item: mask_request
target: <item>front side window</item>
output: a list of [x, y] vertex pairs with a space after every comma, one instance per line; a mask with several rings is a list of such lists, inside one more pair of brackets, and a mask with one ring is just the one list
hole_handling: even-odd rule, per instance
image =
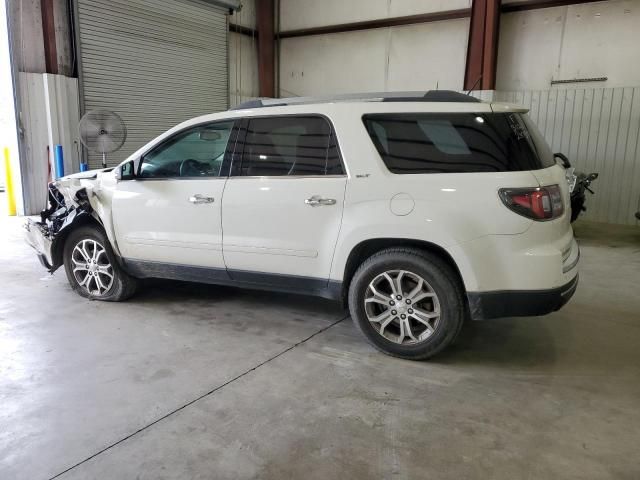
[[183, 178], [216, 177], [220, 176], [234, 121], [219, 122], [202, 125], [180, 132], [155, 148], [143, 157], [140, 168], [139, 177], [144, 178]]
[[393, 173], [404, 174], [522, 171], [546, 168], [554, 163], [550, 160], [544, 140], [540, 137], [523, 114], [516, 113], [421, 113], [417, 114], [380, 114], [366, 115], [363, 120], [373, 142], [388, 169]]
[[314, 116], [283, 116], [279, 117], [251, 118], [248, 122], [239, 172], [243, 176], [288, 176], [329, 175], [344, 174], [331, 126], [325, 118]]

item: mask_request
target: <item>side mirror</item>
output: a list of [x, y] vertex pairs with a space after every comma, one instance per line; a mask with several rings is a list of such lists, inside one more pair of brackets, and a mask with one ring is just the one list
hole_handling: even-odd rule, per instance
[[558, 152], [559, 153], [554, 153], [554, 158], [560, 159], [565, 169], [567, 169], [571, 167], [571, 164], [567, 157], [562, 153]]
[[120, 181], [127, 180], [131, 180], [135, 178], [135, 162], [132, 160], [121, 165], [117, 167], [115, 174], [117, 180]]

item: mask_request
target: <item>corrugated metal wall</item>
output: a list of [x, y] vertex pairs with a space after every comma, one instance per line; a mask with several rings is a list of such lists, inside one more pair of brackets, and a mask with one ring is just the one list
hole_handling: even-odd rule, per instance
[[587, 211], [585, 218], [601, 222], [634, 225], [638, 224], [633, 214], [640, 209], [640, 87], [602, 89], [564, 89], [531, 91], [495, 92], [495, 99], [524, 105], [530, 108], [530, 114], [555, 152], [566, 153], [575, 169], [587, 172], [597, 172], [601, 175], [594, 183], [595, 196], [587, 193]]
[[[227, 28], [226, 9], [195, 0], [174, 0], [167, 2], [152, 0], [76, 0], [81, 84], [81, 93], [85, 111], [103, 109], [114, 111], [122, 117], [128, 130], [127, 141], [119, 151], [108, 155], [108, 165], [115, 165], [146, 143], [176, 124], [193, 117], [226, 109], [228, 105]], [[101, 155], [93, 153], [89, 155], [90, 168], [101, 168]]]

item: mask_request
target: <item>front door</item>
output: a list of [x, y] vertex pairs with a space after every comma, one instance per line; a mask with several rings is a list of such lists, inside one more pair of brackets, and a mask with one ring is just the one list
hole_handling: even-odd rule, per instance
[[227, 182], [223, 198], [224, 259], [233, 280], [257, 283], [279, 284], [304, 289], [325, 287], [328, 281], [332, 259], [340, 227], [346, 184], [346, 178], [331, 125], [323, 116], [276, 116], [245, 119], [234, 157], [231, 177]]
[[[142, 157], [139, 172], [134, 180], [119, 181], [113, 200], [113, 210], [114, 228], [120, 252], [127, 262], [140, 263], [147, 269], [154, 264], [161, 268], [193, 266], [219, 270], [221, 276], [226, 276], [222, 252], [221, 204], [224, 187], [228, 174], [226, 164], [231, 152], [227, 151], [234, 121], [225, 121], [201, 125], [179, 132], [154, 148]], [[159, 276], [173, 276], [161, 269]]]

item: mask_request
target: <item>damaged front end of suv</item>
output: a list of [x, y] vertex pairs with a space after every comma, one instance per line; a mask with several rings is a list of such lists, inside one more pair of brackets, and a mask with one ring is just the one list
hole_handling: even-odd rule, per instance
[[82, 224], [101, 221], [94, 208], [89, 196], [95, 196], [94, 187], [99, 174], [95, 172], [85, 172], [92, 175], [72, 176], [61, 179], [48, 185], [48, 207], [40, 213], [40, 222], [29, 218], [24, 226], [26, 231], [26, 240], [37, 252], [39, 260], [51, 274], [63, 264], [63, 255], [64, 241], [71, 230]]

